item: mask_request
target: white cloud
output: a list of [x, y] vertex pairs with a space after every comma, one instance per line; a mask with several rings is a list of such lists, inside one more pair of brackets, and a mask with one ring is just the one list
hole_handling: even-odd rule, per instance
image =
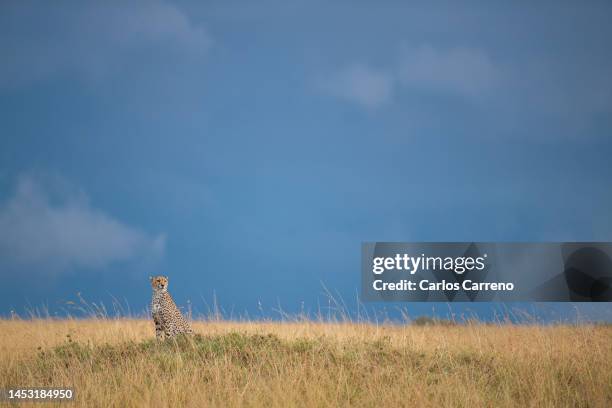
[[212, 40], [203, 27], [190, 21], [178, 8], [161, 0], [130, 2], [56, 2], [46, 4], [24, 1], [9, 2], [3, 5], [3, 11], [0, 17], [0, 85], [17, 86], [57, 76], [79, 77], [97, 80], [115, 75], [130, 69], [143, 71], [143, 63], [150, 70], [152, 65], [161, 64], [176, 66], [202, 58], [210, 48]]
[[321, 89], [329, 94], [344, 100], [352, 102], [369, 109], [377, 108], [391, 101], [393, 88], [393, 80], [392, 76], [384, 72], [375, 70], [367, 66], [360, 64], [356, 64], [338, 72], [319, 82]]
[[457, 47], [445, 50], [437, 49], [430, 46], [422, 46], [403, 51], [399, 65], [387, 71], [377, 70], [361, 64], [354, 64], [329, 76], [319, 83], [322, 90], [331, 95], [369, 109], [380, 107], [392, 101], [394, 93], [404, 90], [418, 90], [427, 92], [450, 93], [470, 98], [484, 96], [499, 85], [502, 79], [500, 70], [482, 50], [466, 47]]
[[[599, 64], [586, 64], [581, 60], [570, 61], [546, 54], [541, 56], [527, 55], [517, 58], [502, 57], [493, 58], [489, 49], [473, 46], [437, 46], [430, 44], [402, 47], [396, 63], [390, 63], [381, 70], [375, 70], [363, 65], [351, 65], [346, 69], [328, 74], [322, 88], [327, 94], [369, 109], [378, 108], [395, 100], [400, 101], [405, 109], [412, 112], [412, 120], [418, 120], [417, 116], [431, 105], [421, 106], [421, 97], [435, 98], [454, 97], [454, 102], [459, 104], [467, 102], [476, 109], [474, 119], [480, 122], [490, 122], [495, 128], [495, 133], [518, 134], [533, 136], [533, 130], [525, 131], [527, 125], [538, 130], [538, 137], [557, 136], [561, 134], [583, 135], [593, 129], [593, 125], [612, 111], [612, 81], [608, 78], [609, 62], [604, 60]], [[422, 120], [428, 120], [428, 116], [424, 115]], [[445, 105], [440, 105], [444, 113]]]
[[165, 249], [165, 235], [153, 236], [119, 221], [101, 211], [91, 207], [84, 193], [66, 192], [64, 188], [52, 191], [35, 178], [30, 176], [21, 176], [18, 182], [17, 188], [13, 196], [0, 206], [0, 259], [5, 263], [24, 266], [28, 269], [49, 273], [63, 272], [78, 268], [93, 269], [105, 267], [115, 262], [130, 261], [151, 261], [163, 256]]
[[436, 49], [430, 46], [422, 46], [409, 50], [404, 50], [398, 72], [398, 76], [401, 84], [407, 87], [430, 91], [449, 92], [469, 97], [478, 96], [495, 88], [501, 79], [500, 70], [481, 49], [465, 47], [456, 47], [448, 49]]

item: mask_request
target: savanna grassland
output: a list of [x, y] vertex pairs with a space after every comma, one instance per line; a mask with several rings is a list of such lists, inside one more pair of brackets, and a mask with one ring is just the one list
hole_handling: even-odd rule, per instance
[[489, 406], [612, 407], [612, 325], [547, 326], [499, 324], [433, 325], [429, 326], [302, 322], [193, 322], [197, 336], [156, 342], [152, 324], [149, 320], [125, 319], [55, 320], [49, 319], [19, 320], [0, 320], [0, 388], [35, 386], [69, 386], [75, 389], [76, 401], [61, 405], [94, 407], [169, 406], [274, 406], [278, 407], [309, 406]]

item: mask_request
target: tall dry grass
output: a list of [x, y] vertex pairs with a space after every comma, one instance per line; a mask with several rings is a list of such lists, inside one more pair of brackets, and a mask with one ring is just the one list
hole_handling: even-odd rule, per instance
[[0, 387], [69, 386], [75, 389], [76, 401], [70, 405], [91, 407], [170, 406], [462, 406], [549, 406], [612, 407], [612, 327], [603, 325], [549, 326], [498, 324], [434, 325], [430, 326], [303, 322], [193, 322], [198, 336], [157, 343], [151, 321], [135, 319], [68, 319], [0, 320]]

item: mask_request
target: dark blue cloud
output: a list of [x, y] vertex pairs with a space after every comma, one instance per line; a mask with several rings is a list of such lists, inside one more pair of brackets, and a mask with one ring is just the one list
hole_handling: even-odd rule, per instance
[[[14, 202], [23, 174], [55, 174], [89, 198], [82, 218], [94, 212], [139, 235], [137, 255], [161, 234], [166, 237], [164, 255], [145, 267], [119, 256], [94, 265], [70, 262], [62, 274], [51, 274], [45, 265], [36, 265], [35, 275], [13, 266], [1, 269], [6, 282], [0, 290], [0, 311], [48, 302], [52, 307], [80, 292], [93, 301], [115, 295], [141, 311], [148, 301], [148, 271], [164, 272], [171, 276], [171, 290], [180, 302], [190, 299], [203, 310], [214, 292], [225, 309], [252, 315], [281, 305], [286, 311], [317, 310], [327, 302], [323, 285], [352, 305], [359, 285], [359, 250], [361, 241], [454, 240], [612, 240], [611, 204], [612, 98], [609, 5], [560, 5], [444, 7], [413, 7], [397, 3], [316, 5], [298, 2], [241, 7], [225, 2], [153, 2], [131, 4], [67, 3], [41, 7], [19, 1], [0, 5], [0, 124], [0, 203], [5, 209]], [[498, 306], [477, 306], [479, 313], [491, 317]], [[415, 313], [429, 313], [432, 305], [409, 305]], [[29, 220], [49, 221], [34, 213]], [[567, 318], [574, 311], [561, 308]]]

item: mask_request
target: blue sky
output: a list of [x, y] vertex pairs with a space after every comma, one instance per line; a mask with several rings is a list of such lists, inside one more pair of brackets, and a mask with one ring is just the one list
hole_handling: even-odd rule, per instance
[[[150, 298], [147, 276], [159, 273], [170, 275], [170, 289], [180, 304], [189, 299], [202, 311], [214, 292], [225, 310], [252, 316], [280, 305], [287, 311], [316, 310], [325, 300], [323, 285], [350, 302], [359, 288], [360, 242], [365, 241], [523, 241], [612, 240], [612, 50], [611, 5], [605, 2], [516, 4], [483, 2], [407, 5], [402, 2], [135, 2], [53, 2], [4, 1], [0, 6], [0, 265], [4, 283], [0, 289], [0, 313], [45, 304], [55, 310], [79, 292], [89, 300], [125, 299], [135, 311], [143, 309]], [[589, 307], [590, 316], [610, 318], [610, 305]], [[430, 311], [433, 305], [408, 305], [416, 315]], [[486, 315], [496, 306], [478, 305], [478, 311]], [[559, 305], [562, 314], [575, 309]]]

